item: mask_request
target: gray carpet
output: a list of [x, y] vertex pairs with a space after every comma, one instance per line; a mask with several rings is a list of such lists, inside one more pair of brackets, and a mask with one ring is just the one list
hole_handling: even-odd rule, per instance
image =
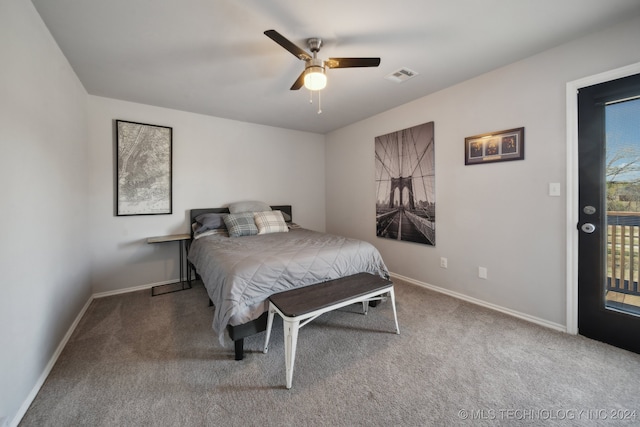
[[395, 335], [391, 306], [386, 302], [362, 316], [357, 305], [323, 315], [300, 330], [292, 390], [285, 389], [284, 355], [281, 323], [275, 323], [268, 354], [262, 354], [263, 333], [244, 341], [247, 352], [244, 362], [233, 361], [232, 342], [221, 348], [210, 328], [212, 313], [204, 288], [197, 281], [193, 289], [152, 298], [147, 290], [94, 300], [22, 421], [21, 426], [122, 426], [147, 425], [170, 426], [240, 426], [395, 425], [418, 426], [474, 425], [640, 425], [640, 356], [582, 337], [560, 333], [409, 284], [396, 282], [397, 304], [401, 335]]

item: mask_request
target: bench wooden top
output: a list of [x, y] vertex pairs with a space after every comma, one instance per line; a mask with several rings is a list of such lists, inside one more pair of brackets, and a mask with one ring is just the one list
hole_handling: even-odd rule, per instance
[[271, 295], [269, 299], [285, 316], [290, 317], [300, 316], [315, 311], [389, 287], [394, 284], [390, 281], [368, 273], [359, 273], [353, 275], [299, 288], [289, 290]]

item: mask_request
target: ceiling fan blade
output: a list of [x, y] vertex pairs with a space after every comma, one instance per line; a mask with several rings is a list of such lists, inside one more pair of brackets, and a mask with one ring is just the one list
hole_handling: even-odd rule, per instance
[[304, 82], [304, 77], [306, 69], [299, 75], [299, 76], [290, 89], [291, 90], [298, 90], [303, 86]]
[[330, 68], [342, 68], [365, 67], [375, 67], [379, 66], [380, 62], [380, 58], [329, 58], [325, 63], [326, 66]]
[[290, 41], [275, 30], [268, 30], [263, 33], [270, 38], [288, 51], [301, 60], [310, 60], [312, 57], [305, 51]]

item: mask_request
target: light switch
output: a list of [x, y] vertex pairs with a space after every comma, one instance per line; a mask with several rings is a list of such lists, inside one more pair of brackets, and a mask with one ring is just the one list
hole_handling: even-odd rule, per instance
[[561, 190], [560, 183], [549, 183], [549, 196], [552, 196], [557, 197], [561, 195]]

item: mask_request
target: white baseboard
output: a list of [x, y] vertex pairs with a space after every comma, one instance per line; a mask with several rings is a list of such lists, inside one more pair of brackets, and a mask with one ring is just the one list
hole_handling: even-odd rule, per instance
[[[172, 280], [164, 281], [127, 288], [110, 291], [101, 292], [93, 294], [93, 298], [99, 298], [121, 294], [143, 290], [152, 288], [158, 286], [176, 283], [175, 279]], [[183, 280], [184, 281], [188, 280], [185, 277]]]
[[93, 294], [93, 298], [100, 298], [117, 295], [127, 293], [148, 289], [158, 285], [172, 283], [172, 281], [167, 281], [166, 283], [148, 284], [136, 286], [128, 288], [121, 289], [109, 291], [101, 292]]
[[27, 396], [14, 418], [9, 425], [17, 427], [40, 390], [58, 359], [60, 355], [94, 298], [93, 294], [89, 298], [77, 316], [67, 332], [59, 344], [31, 391]]
[[562, 332], [567, 332], [566, 326], [540, 318], [513, 310], [494, 304], [450, 290], [419, 281], [394, 273], [390, 273], [391, 276], [408, 283], [415, 285], [444, 294], [484, 307], [527, 321], [552, 329]]
[[148, 289], [157, 286], [175, 283], [175, 279], [166, 281], [142, 285], [133, 287], [110, 291], [96, 293], [91, 295], [77, 316], [67, 332], [59, 344], [36, 383], [30, 392], [13, 419], [8, 425], [11, 427], [17, 427], [40, 390], [74, 331], [93, 300], [99, 298]]

